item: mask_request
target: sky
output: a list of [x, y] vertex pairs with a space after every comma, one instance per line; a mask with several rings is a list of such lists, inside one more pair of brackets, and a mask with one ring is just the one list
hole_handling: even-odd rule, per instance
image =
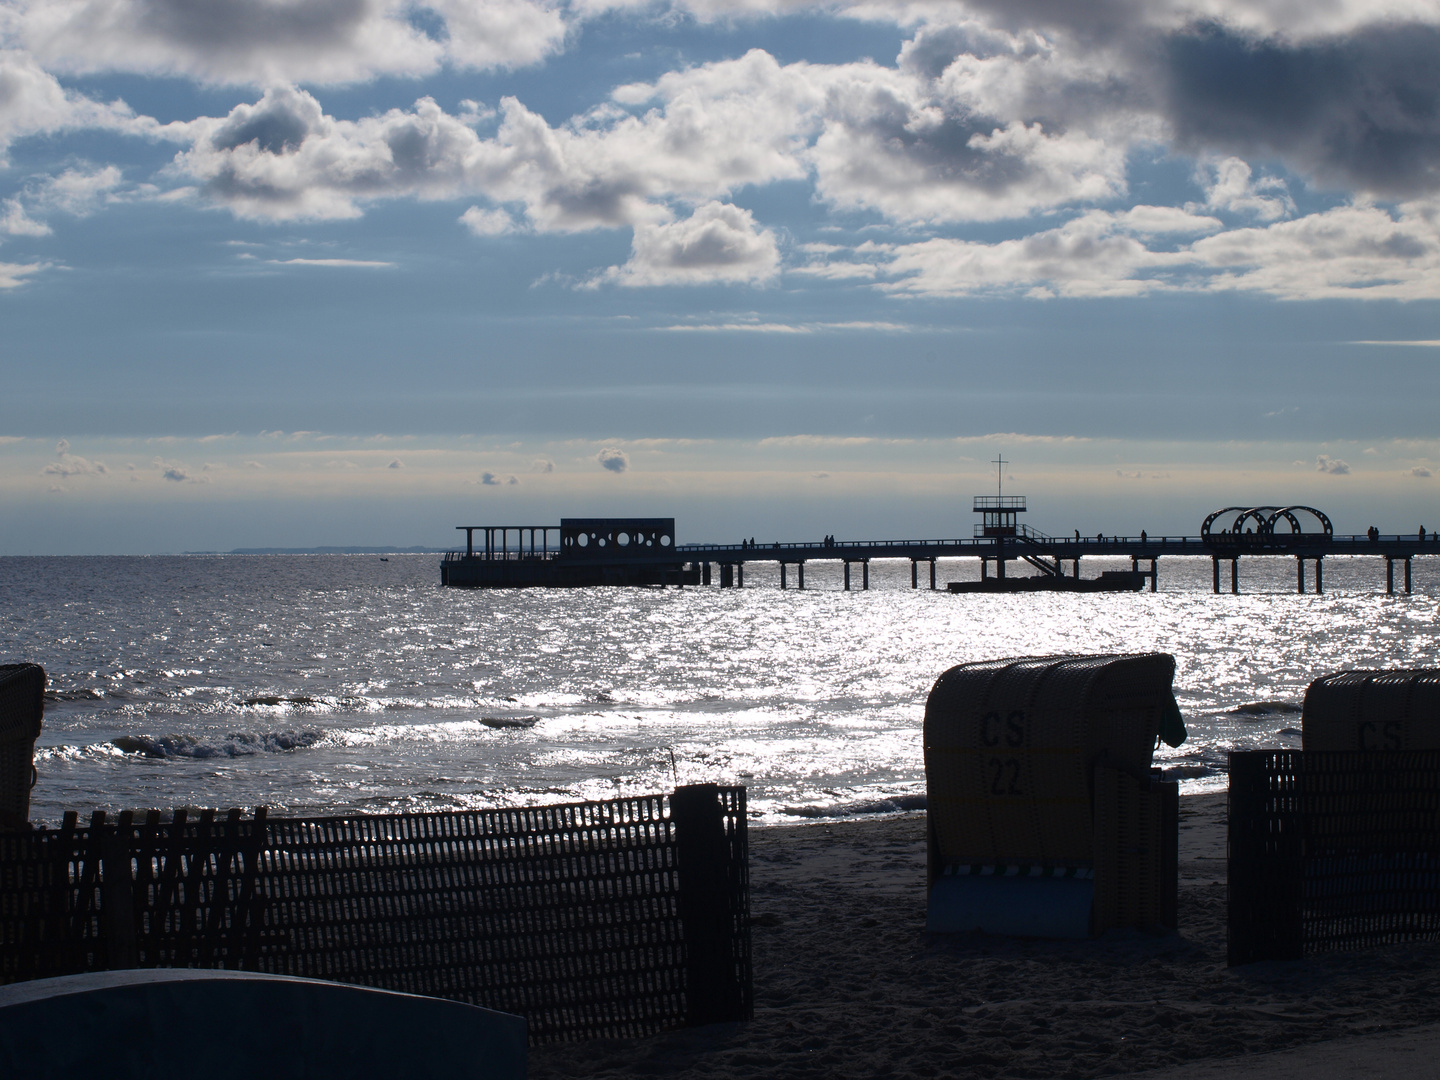
[[861, 0], [0, 0], [0, 554], [146, 553], [339, 544], [451, 545], [458, 524], [549, 524], [567, 516], [675, 516], [680, 541], [936, 538], [971, 534], [970, 496], [992, 492], [1001, 453], [1007, 493], [1028, 495], [1030, 525], [1046, 533], [1191, 533], [1220, 506], [1306, 504], [1326, 510], [1340, 533], [1440, 528], [1440, 62], [1440, 0]]

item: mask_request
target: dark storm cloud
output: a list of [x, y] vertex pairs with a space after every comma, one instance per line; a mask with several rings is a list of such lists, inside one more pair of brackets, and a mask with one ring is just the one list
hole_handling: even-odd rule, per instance
[[216, 150], [229, 150], [255, 141], [261, 150], [275, 155], [298, 149], [310, 130], [310, 119], [289, 100], [267, 101], [252, 109], [237, 108], [230, 121], [220, 128], [212, 138], [212, 144]]
[[1213, 24], [1169, 37], [1165, 47], [1166, 110], [1182, 146], [1244, 154], [1273, 154], [1319, 180], [1395, 196], [1415, 195], [1436, 188], [1440, 173], [1440, 28], [1422, 24], [1368, 27], [1345, 36], [1292, 44], [1275, 39], [1259, 40]]
[[233, 52], [283, 43], [287, 46], [327, 46], [348, 40], [371, 13], [369, 0], [308, 0], [304, 3], [279, 4], [260, 0], [150, 0], [141, 8], [143, 28], [158, 37], [199, 49]]

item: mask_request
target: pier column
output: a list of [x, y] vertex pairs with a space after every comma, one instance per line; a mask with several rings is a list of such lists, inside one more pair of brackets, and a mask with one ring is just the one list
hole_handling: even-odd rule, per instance
[[862, 591], [868, 590], [869, 584], [868, 559], [862, 561]]
[[996, 549], [996, 576], [999, 581], [1005, 579], [1005, 560], [1003, 548], [1003, 539], [997, 536], [995, 545]]
[[844, 591], [850, 591], [851, 587], [850, 577], [851, 568], [851, 564], [849, 560], [844, 560]]
[[1303, 555], [1297, 558], [1297, 592], [1302, 595], [1305, 593], [1305, 561]]
[[1315, 562], [1315, 591], [1316, 595], [1320, 595], [1323, 591], [1322, 562], [1322, 557], [1316, 557]]
[[702, 585], [707, 586], [711, 586], [711, 564], [707, 561], [702, 563]]
[[936, 590], [937, 586], [936, 580], [937, 564], [937, 560], [933, 558], [929, 560], [929, 586], [932, 591]]
[[1212, 556], [1213, 582], [1213, 591], [1216, 595], [1220, 593], [1220, 560], [1218, 556]]
[[733, 587], [735, 567], [731, 564], [727, 563], [722, 563], [720, 567], [720, 585], [721, 589]]
[[803, 560], [797, 564], [798, 589], [803, 590], [805, 589], [804, 577], [804, 570], [805, 564]]
[[1153, 594], [1158, 591], [1158, 556], [1151, 558], [1150, 579], [1150, 590]]
[[735, 566], [735, 588], [743, 588], [743, 582], [744, 564], [742, 563]]
[[1386, 555], [1386, 591], [1387, 595], [1393, 595], [1394, 591], [1394, 578], [1393, 559]]
[[780, 586], [783, 591], [787, 588], [787, 564], [783, 560], [780, 564]]
[[1404, 559], [1404, 590], [1407, 595], [1412, 595], [1411, 557], [1407, 556]]
[[1231, 559], [1231, 594], [1238, 594], [1238, 556]]
[[918, 561], [912, 557], [911, 562], [911, 585], [912, 589], [918, 589]]
[[1078, 580], [1080, 577], [1080, 558], [1078, 557], [1072, 560], [1073, 564], [1073, 577]]
[[989, 573], [989, 561], [987, 557], [983, 556], [981, 558], [981, 580], [984, 581], [988, 579]]

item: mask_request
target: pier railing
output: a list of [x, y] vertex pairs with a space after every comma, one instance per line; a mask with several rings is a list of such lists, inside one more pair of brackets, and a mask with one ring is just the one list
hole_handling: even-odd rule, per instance
[[697, 785], [663, 795], [559, 806], [340, 818], [244, 818], [241, 814], [95, 815], [85, 827], [70, 813], [61, 828], [0, 833], [0, 983], [116, 968], [183, 967], [236, 969], [324, 979], [463, 1001], [525, 1016], [532, 1042], [640, 1036], [675, 1026], [747, 1019], [753, 1011], [749, 924], [745, 788]]

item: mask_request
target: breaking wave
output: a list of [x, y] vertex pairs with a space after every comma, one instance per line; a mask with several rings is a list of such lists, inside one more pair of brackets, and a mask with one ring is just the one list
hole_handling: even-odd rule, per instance
[[132, 735], [117, 737], [110, 744], [125, 753], [154, 758], [190, 758], [194, 759], [247, 757], [263, 753], [284, 753], [313, 746], [324, 738], [325, 733], [317, 731], [289, 731], [260, 733], [231, 733], [211, 742], [186, 735]]

